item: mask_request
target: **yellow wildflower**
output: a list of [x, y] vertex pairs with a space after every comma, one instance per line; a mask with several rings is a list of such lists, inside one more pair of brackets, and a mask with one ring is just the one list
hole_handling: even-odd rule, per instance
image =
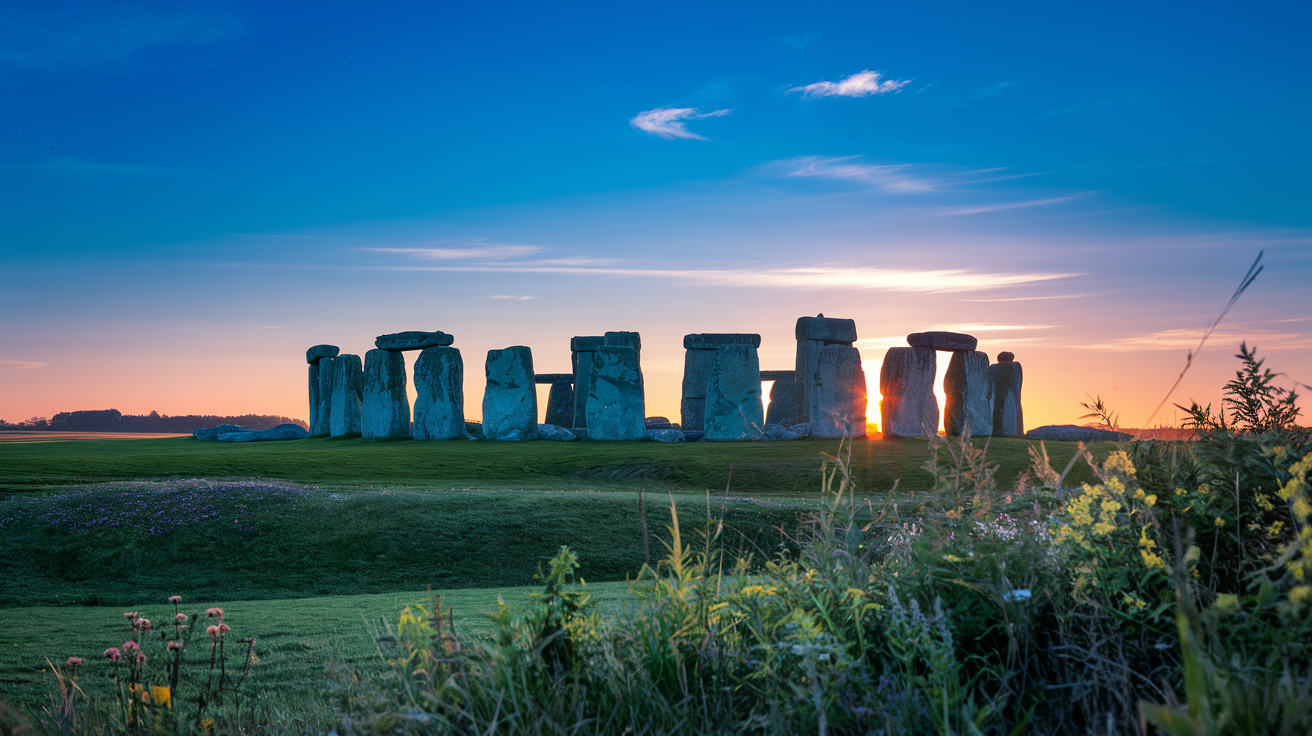
[[1293, 588], [1289, 594], [1289, 601], [1295, 605], [1300, 605], [1310, 597], [1312, 597], [1312, 586], [1302, 585]]
[[1256, 494], [1256, 501], [1260, 508], [1261, 508], [1265, 511], [1274, 511], [1274, 506], [1268, 495], [1259, 493], [1260, 494]]
[[1283, 521], [1275, 521], [1266, 529], [1268, 536], [1272, 537], [1276, 537], [1280, 536], [1283, 530]]
[[1140, 550], [1145, 566], [1151, 569], [1155, 569], [1165, 567], [1164, 560], [1158, 555], [1148, 550]]
[[1116, 529], [1115, 525], [1104, 522], [1100, 522], [1094, 525], [1093, 530], [1095, 533], [1101, 536], [1106, 536]]
[[1219, 516], [1214, 519], [1214, 525], [1219, 528], [1225, 526], [1226, 522]]
[[1133, 595], [1126, 593], [1128, 594], [1124, 594], [1124, 603], [1128, 605], [1133, 605], [1137, 610], [1141, 610], [1146, 607], [1146, 603]]
[[854, 599], [858, 599], [864, 596], [865, 592], [861, 590], [849, 587], [845, 592]]
[[1189, 548], [1186, 552], [1184, 560], [1186, 564], [1196, 563], [1201, 558], [1201, 551], [1199, 547], [1194, 545], [1189, 547]]
[[1141, 537], [1139, 541], [1139, 546], [1150, 550], [1156, 548], [1156, 542], [1153, 540], [1148, 538], [1146, 532], [1151, 525], [1144, 525], [1141, 529]]
[[1198, 486], [1198, 492], [1205, 495], [1210, 493], [1210, 488], [1209, 484], [1205, 483]]
[[1158, 497], [1154, 494], [1150, 494], [1145, 496], [1144, 501], [1146, 506], [1151, 507], [1155, 506]]
[[1185, 495], [1186, 491], [1182, 488], [1176, 488], [1174, 492], [1176, 496], [1177, 495]]
[[1300, 523], [1307, 523], [1309, 515], [1312, 514], [1312, 507], [1306, 498], [1300, 496], [1294, 502], [1292, 508], [1294, 515]]
[[954, 555], [950, 554], [946, 554], [941, 557], [945, 560], [952, 563], [959, 563], [964, 561], [963, 559]]
[[1239, 609], [1239, 601], [1236, 595], [1232, 594], [1219, 594], [1214, 605], [1220, 611], [1224, 613], [1232, 613]]

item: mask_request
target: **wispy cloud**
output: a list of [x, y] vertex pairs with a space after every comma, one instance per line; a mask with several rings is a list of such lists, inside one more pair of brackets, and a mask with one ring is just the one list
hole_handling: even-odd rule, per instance
[[213, 11], [160, 11], [128, 6], [105, 7], [92, 4], [74, 13], [47, 10], [38, 4], [39, 11], [26, 12], [11, 8], [0, 13], [0, 36], [6, 40], [0, 47], [0, 62], [11, 67], [52, 71], [69, 71], [94, 67], [107, 62], [121, 60], [149, 48], [170, 43], [207, 43], [229, 36], [239, 31], [239, 24], [230, 15]]
[[[1153, 350], [1192, 351], [1197, 347], [1202, 331], [1198, 329], [1169, 329], [1093, 344], [1078, 344], [1071, 347], [1109, 351], [1130, 351]], [[1209, 342], [1233, 347], [1244, 341], [1251, 345], [1259, 346], [1264, 350], [1299, 350], [1312, 348], [1312, 335], [1250, 328], [1219, 330], [1213, 333]]]
[[696, 108], [658, 108], [652, 110], [641, 112], [630, 120], [630, 124], [636, 128], [665, 139], [673, 139], [678, 138], [698, 140], [709, 140], [688, 130], [685, 121], [690, 121], [723, 116], [730, 114], [732, 110], [724, 109], [702, 113]]
[[962, 299], [962, 301], [969, 302], [1004, 302], [1035, 301], [1057, 299], [1088, 298], [1103, 295], [1099, 293], [1078, 293], [1076, 294], [1062, 294], [1020, 297], [998, 298]]
[[418, 247], [400, 248], [368, 247], [362, 249], [369, 252], [399, 254], [425, 260], [496, 260], [523, 257], [541, 250], [541, 246], [523, 245], [488, 245], [484, 246], [456, 247]]
[[1059, 197], [1006, 203], [952, 210], [941, 213], [945, 215], [956, 216], [981, 214], [1014, 209], [1050, 205], [1070, 201], [1082, 195], [1071, 195]]
[[891, 164], [887, 165], [863, 163], [857, 156], [838, 157], [802, 156], [775, 163], [783, 167], [786, 177], [812, 177], [842, 179], [875, 186], [891, 192], [931, 192], [941, 188], [942, 182], [921, 173], [924, 167], [916, 164]]
[[46, 363], [25, 361], [0, 360], [0, 370], [8, 369], [9, 370], [20, 370], [31, 369], [41, 367], [46, 365]]
[[522, 301], [537, 299], [538, 297], [534, 296], [520, 295], [489, 295], [481, 298], [499, 300]]
[[864, 97], [874, 95], [882, 95], [897, 92], [912, 80], [898, 80], [886, 79], [881, 82], [882, 72], [876, 71], [864, 70], [836, 82], [823, 81], [803, 86], [791, 88], [787, 92], [800, 92], [803, 96], [812, 98], [838, 96], [843, 97]]
[[1008, 331], [1053, 329], [1058, 326], [1038, 324], [1016, 324], [1012, 325], [1001, 324], [959, 323], [954, 324], [931, 325], [931, 329], [938, 330], [968, 333], [994, 331]]

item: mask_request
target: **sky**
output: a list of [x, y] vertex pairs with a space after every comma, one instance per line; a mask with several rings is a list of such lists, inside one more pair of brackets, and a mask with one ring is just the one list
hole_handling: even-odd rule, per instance
[[1101, 395], [1129, 428], [1145, 425], [1260, 251], [1265, 269], [1212, 335], [1152, 425], [1180, 420], [1173, 403], [1218, 403], [1241, 340], [1256, 346], [1285, 387], [1312, 383], [1312, 46], [1309, 2], [897, 3], [507, 3], [7, 2], [0, 6], [0, 417], [12, 422], [71, 410], [308, 416], [304, 349], [323, 342], [363, 356], [377, 335], [411, 329], [451, 332], [465, 360], [466, 416], [479, 418], [487, 350], [528, 344], [538, 372], [568, 372], [570, 336], [640, 331], [648, 413], [677, 419], [685, 333], [759, 332], [762, 369], [792, 369], [794, 321], [804, 315], [855, 318], [875, 421], [882, 354], [919, 330], [967, 331], [991, 357], [1006, 349], [1023, 365], [1026, 426], [1082, 422], [1080, 403]]

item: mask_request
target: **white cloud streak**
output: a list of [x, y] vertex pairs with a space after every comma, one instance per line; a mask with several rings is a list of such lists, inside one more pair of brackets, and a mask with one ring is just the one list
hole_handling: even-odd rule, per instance
[[1071, 195], [1062, 197], [1007, 203], [946, 211], [942, 214], [954, 216], [981, 214], [1020, 208], [1043, 206], [1061, 203], [1076, 199], [1079, 195]]
[[531, 300], [539, 297], [534, 296], [508, 295], [490, 295], [482, 298], [498, 300], [520, 301]]
[[697, 120], [728, 115], [733, 111], [727, 109], [717, 110], [704, 113], [695, 108], [659, 108], [641, 112], [629, 121], [633, 127], [661, 138], [672, 140], [677, 138], [697, 140], [709, 140], [688, 130], [685, 121]]
[[882, 72], [877, 71], [863, 70], [836, 83], [827, 81], [791, 88], [788, 92], [799, 92], [805, 97], [815, 98], [836, 96], [843, 97], [862, 97], [894, 93], [902, 89], [910, 80], [896, 80], [888, 79], [881, 81]]
[[497, 260], [527, 256], [542, 249], [540, 246], [520, 245], [490, 245], [479, 247], [458, 247], [392, 248], [369, 247], [362, 249], [370, 252], [400, 254], [426, 260]]
[[856, 156], [837, 157], [803, 156], [780, 162], [787, 167], [786, 177], [809, 177], [842, 179], [875, 186], [887, 191], [908, 193], [938, 191], [942, 186], [940, 182], [917, 173], [920, 166], [913, 164], [882, 165], [861, 163]]

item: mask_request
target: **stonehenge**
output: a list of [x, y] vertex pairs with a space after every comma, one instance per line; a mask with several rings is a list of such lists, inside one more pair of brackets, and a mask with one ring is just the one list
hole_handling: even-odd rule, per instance
[[[571, 364], [569, 373], [536, 373], [531, 348], [522, 345], [487, 351], [481, 423], [464, 420], [464, 362], [451, 334], [439, 331], [407, 331], [378, 336], [363, 360], [332, 345], [315, 345], [307, 350], [310, 436], [432, 440], [466, 438], [494, 440], [572, 440], [743, 441], [866, 436], [868, 405], [867, 387], [854, 320], [818, 316], [796, 320], [794, 367], [790, 370], [761, 370], [759, 333], [694, 333], [683, 336], [684, 358], [679, 424], [662, 417], [647, 417], [639, 332], [615, 331], [570, 339]], [[907, 346], [888, 348], [880, 372], [880, 417], [884, 438], [921, 437], [936, 434], [941, 410], [934, 393], [938, 351], [951, 353], [944, 379], [942, 418], [947, 435], [1023, 436], [1024, 428], [1021, 394], [1022, 372], [1012, 353], [1002, 351], [993, 365], [972, 335], [930, 330], [907, 335]], [[411, 410], [404, 351], [418, 351], [411, 378], [416, 396]], [[537, 385], [549, 385], [544, 423], [539, 424]], [[762, 382], [772, 381], [768, 411], [762, 397]]]

